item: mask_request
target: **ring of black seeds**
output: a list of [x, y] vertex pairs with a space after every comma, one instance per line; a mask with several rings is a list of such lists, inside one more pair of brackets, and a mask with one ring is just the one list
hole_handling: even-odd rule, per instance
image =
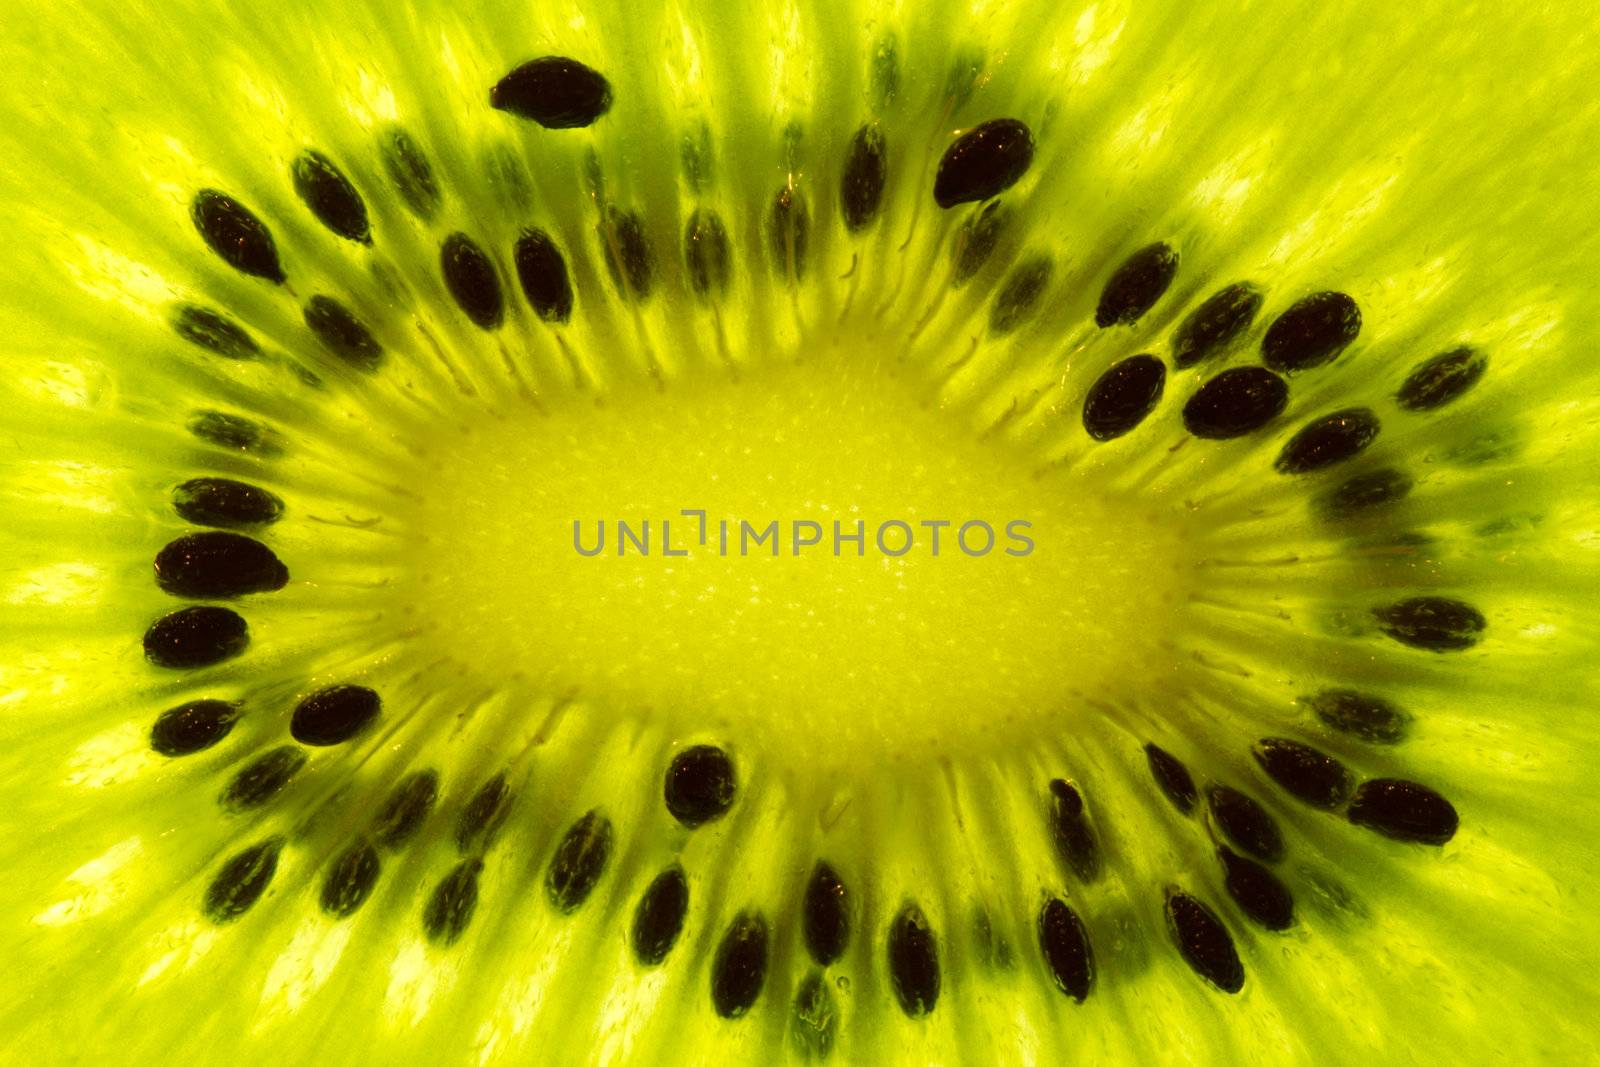
[[[1348, 295], [1328, 290], [1304, 296], [1272, 320], [1261, 341], [1262, 367], [1238, 367], [1206, 381], [1183, 408], [1184, 426], [1196, 437], [1227, 440], [1271, 423], [1288, 404], [1285, 376], [1333, 362], [1360, 335], [1361, 311]], [[1260, 771], [1290, 797], [1398, 842], [1443, 845], [1459, 828], [1455, 807], [1432, 788], [1403, 778], [1359, 779], [1343, 762], [1302, 741], [1268, 736], [1251, 749]], [[997, 119], [970, 129], [943, 152], [932, 190], [940, 208], [981, 202], [960, 224], [952, 254], [952, 284], [960, 285], [982, 269], [997, 246], [1007, 217], [993, 198], [1021, 180], [1034, 158], [1033, 133], [1017, 119]], [[1217, 844], [1229, 900], [1255, 925], [1278, 932], [1294, 923], [1294, 896], [1270, 868], [1286, 851], [1279, 825], [1261, 804], [1230, 786], [1212, 785], [1206, 792], [1210, 817], [1226, 839], [1256, 860]], [[851, 897], [832, 865], [818, 860], [805, 885], [800, 919], [811, 968], [790, 1004], [791, 1035], [803, 1055], [823, 1057], [832, 1049], [839, 1012], [824, 969], [842, 958], [851, 934]], [[374, 892], [385, 864], [379, 849], [398, 850], [419, 833], [441, 796], [438, 772], [424, 769], [396, 784], [373, 820], [323, 867], [319, 906], [334, 921], [353, 916]], [[224, 529], [183, 534], [163, 547], [154, 562], [158, 585], [173, 596], [225, 600], [283, 588], [289, 571], [263, 541]], [[462, 858], [434, 885], [421, 910], [423, 933], [438, 947], [459, 941], [474, 915], [485, 856], [510, 809], [511, 785], [503, 772], [483, 783], [456, 815], [455, 840]], [[554, 130], [589, 126], [612, 107], [611, 85], [599, 72], [567, 57], [545, 56], [514, 69], [490, 90], [490, 105]], [[279, 284], [287, 280], [270, 229], [248, 207], [224, 192], [204, 188], [191, 203], [191, 219], [207, 246], [233, 270]], [[726, 1020], [747, 1015], [766, 988], [775, 938], [766, 916], [751, 907], [722, 930], [710, 971], [712, 1006]], [[145, 631], [145, 656], [159, 667], [202, 668], [236, 655], [249, 643], [245, 620], [227, 608], [198, 606], [164, 615]], [[919, 904], [908, 899], [882, 930], [891, 987], [905, 1016], [916, 1018], [935, 1010], [943, 979], [938, 938]], [[610, 819], [596, 807], [565, 828], [543, 868], [546, 902], [561, 916], [580, 910], [606, 874], [616, 836]], [[1161, 400], [1167, 365], [1152, 354], [1124, 357], [1098, 377], [1083, 402], [1083, 427], [1098, 442], [1120, 437], [1138, 426]], [[1225, 992], [1238, 993], [1246, 977], [1229, 929], [1212, 907], [1184, 890], [1166, 891], [1167, 925], [1182, 958], [1196, 974]], [[1381, 632], [1404, 645], [1433, 652], [1469, 649], [1487, 628], [1482, 613], [1458, 599], [1422, 595], [1371, 609]], [[736, 799], [735, 767], [724, 749], [700, 744], [673, 757], [662, 788], [669, 813], [689, 830], [724, 816]], [[1223, 353], [1251, 328], [1265, 297], [1260, 287], [1242, 281], [1216, 292], [1186, 317], [1172, 336], [1173, 364], [1180, 370]], [[1094, 316], [1099, 328], [1137, 324], [1172, 286], [1180, 257], [1168, 243], [1156, 241], [1123, 259], [1103, 287]], [[329, 232], [360, 244], [373, 242], [365, 201], [327, 155], [305, 148], [290, 167], [296, 195]], [[190, 523], [226, 528], [270, 526], [284, 514], [283, 500], [249, 483], [215, 477], [190, 479], [173, 490], [173, 508]], [[1273, 466], [1282, 474], [1307, 474], [1352, 459], [1378, 437], [1379, 417], [1366, 407], [1316, 417], [1288, 439]], [[440, 244], [440, 273], [456, 306], [481, 330], [498, 329], [506, 312], [499, 269], [486, 249], [458, 231]], [[381, 699], [367, 687], [342, 683], [317, 690], [295, 705], [288, 732], [302, 746], [330, 746], [353, 740], [380, 718]], [[1064, 898], [1047, 895], [1036, 917], [1037, 945], [1056, 988], [1081, 1004], [1096, 978], [1087, 927]], [[628, 937], [640, 967], [661, 965], [682, 932], [689, 908], [688, 877], [676, 863], [657, 874], [636, 904]], [[234, 922], [255, 906], [271, 886], [286, 839], [273, 836], [228, 856], [211, 878], [201, 910], [214, 923]], [[840, 223], [851, 234], [869, 228], [881, 213], [888, 174], [887, 140], [872, 120], [856, 129], [838, 183]], [[565, 259], [548, 233], [529, 229], [511, 249], [518, 282], [538, 318], [553, 325], [569, 321], [575, 298]], [[798, 283], [806, 271], [812, 223], [805, 189], [797, 185], [799, 125], [788, 143], [791, 177], [774, 195], [766, 219], [766, 247], [778, 274]], [[643, 301], [651, 294], [656, 266], [642, 214], [606, 206], [598, 231], [601, 255], [622, 298]], [[1063, 778], [1050, 781], [1047, 825], [1063, 869], [1091, 884], [1101, 873], [1100, 844], [1081, 790]], [[241, 703], [206, 697], [165, 710], [150, 729], [151, 750], [168, 757], [204, 752], [230, 735]], [[1321, 724], [1347, 737], [1384, 745], [1401, 741], [1410, 717], [1382, 698], [1347, 690], [1325, 690], [1308, 701]], [[1482, 378], [1487, 359], [1464, 345], [1417, 365], [1394, 396], [1403, 411], [1427, 412], [1456, 400]], [[257, 753], [235, 770], [217, 802], [235, 815], [268, 805], [311, 761], [301, 747], [285, 745]], [[304, 323], [325, 349], [353, 368], [375, 370], [385, 352], [366, 325], [339, 299], [316, 294], [304, 305]], [[727, 291], [732, 248], [722, 218], [710, 208], [695, 208], [683, 233], [689, 287], [704, 299]], [[380, 137], [384, 168], [414, 215], [426, 221], [437, 215], [443, 194], [417, 141], [397, 126]], [[219, 310], [181, 303], [169, 315], [173, 330], [192, 345], [231, 360], [256, 359], [263, 352], [249, 331]], [[989, 313], [992, 334], [1009, 334], [1033, 316], [1053, 276], [1049, 255], [1019, 259], [998, 287]], [[1320, 499], [1324, 516], [1346, 519], [1400, 499], [1413, 485], [1404, 471], [1382, 469], [1352, 476]], [[1154, 782], [1179, 813], [1192, 815], [1201, 794], [1184, 763], [1151, 743], [1144, 748]], [[206, 411], [189, 424], [194, 434], [222, 447], [268, 454], [262, 428], [238, 416]], [[979, 904], [983, 962], [1002, 967], [1010, 953]], [[964, 102], [983, 64], [980, 57], [954, 66], [951, 101]], [[688, 151], [683, 164], [697, 191], [709, 188], [710, 151]]]

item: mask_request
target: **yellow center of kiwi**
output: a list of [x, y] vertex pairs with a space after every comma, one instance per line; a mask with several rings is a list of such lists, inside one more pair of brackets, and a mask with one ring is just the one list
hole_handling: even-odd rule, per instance
[[[1109, 495], [1092, 479], [985, 440], [962, 415], [929, 406], [907, 381], [872, 365], [876, 355], [834, 350], [742, 377], [631, 387], [597, 402], [582, 397], [472, 420], [471, 428], [444, 430], [428, 452], [403, 598], [422, 629], [417, 638], [484, 680], [516, 676], [553, 693], [575, 693], [590, 707], [661, 716], [777, 745], [815, 762], [867, 761], [932, 746], [1005, 744], [1018, 734], [1066, 728], [1096, 702], [1149, 696], [1171, 668], [1174, 607], [1188, 596], [1193, 557], [1169, 509]], [[634, 537], [619, 544], [619, 521]]]

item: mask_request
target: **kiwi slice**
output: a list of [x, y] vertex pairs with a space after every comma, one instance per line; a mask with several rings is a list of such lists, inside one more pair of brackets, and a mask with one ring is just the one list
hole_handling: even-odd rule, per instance
[[887, 2], [224, 5], [24, 3], [0, 43], [4, 459], [0, 459], [0, 1035], [31, 1062], [1056, 1063], [1584, 1062], [1593, 1051], [1597, 780], [1597, 277], [1592, 205], [1600, 61], [1582, 4], [1430, 13], [1390, 3], [1234, 5]]

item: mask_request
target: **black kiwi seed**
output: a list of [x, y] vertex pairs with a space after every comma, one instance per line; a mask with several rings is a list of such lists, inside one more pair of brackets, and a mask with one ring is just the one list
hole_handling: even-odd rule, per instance
[[213, 665], [238, 655], [247, 647], [249, 640], [248, 626], [244, 618], [230, 609], [214, 606], [192, 606], [164, 615], [149, 626], [142, 639], [145, 657], [156, 666], [174, 669], [190, 669]]
[[813, 959], [822, 966], [827, 966], [843, 954], [849, 936], [849, 923], [846, 888], [836, 871], [827, 862], [817, 862], [807, 885], [803, 906], [803, 932], [806, 945]]
[[1251, 859], [1241, 856], [1224, 846], [1219, 846], [1218, 854], [1223, 863], [1226, 890], [1247, 917], [1268, 930], [1281, 931], [1294, 924], [1294, 904], [1292, 895], [1286, 886], [1267, 868]]
[[296, 158], [292, 165], [293, 184], [298, 197], [321, 223], [338, 236], [365, 244], [371, 244], [370, 226], [365, 203], [350, 181], [326, 155], [308, 148]]
[[276, 871], [280, 853], [285, 841], [283, 837], [273, 837], [238, 852], [226, 861], [208, 887], [203, 906], [204, 916], [215, 924], [224, 924], [239, 919], [258, 902], [269, 886]]
[[190, 755], [209, 749], [224, 739], [231, 731], [240, 713], [239, 703], [215, 699], [199, 699], [163, 711], [157, 718], [150, 732], [150, 747], [158, 754], [170, 757]]
[[960, 204], [988, 199], [1013, 186], [1029, 170], [1034, 154], [1034, 144], [1031, 132], [1025, 124], [1016, 119], [1002, 118], [985, 122], [966, 132], [947, 148], [938, 164], [933, 193], [939, 207], [947, 209]]
[[1480, 612], [1469, 604], [1451, 598], [1423, 596], [1372, 609], [1384, 634], [1409, 647], [1438, 653], [1465, 650], [1477, 644], [1486, 628], [1486, 620]]
[[725, 292], [730, 278], [730, 246], [726, 230], [719, 214], [713, 210], [701, 208], [694, 211], [688, 220], [685, 230], [685, 261], [692, 290], [698, 295], [704, 297]]
[[1284, 843], [1276, 821], [1257, 801], [1233, 788], [1219, 785], [1207, 791], [1211, 810], [1221, 831], [1242, 851], [1268, 862], [1275, 862], [1283, 857]]
[[1095, 834], [1088, 821], [1082, 794], [1073, 786], [1061, 778], [1049, 782], [1050, 801], [1049, 822], [1051, 835], [1056, 851], [1082, 882], [1092, 882], [1100, 872], [1100, 857]]
[[1266, 425], [1281, 413], [1288, 401], [1288, 387], [1282, 378], [1263, 368], [1246, 366], [1228, 369], [1211, 378], [1192, 396], [1183, 409], [1184, 424], [1192, 435], [1205, 439], [1222, 440], [1244, 436]]
[[1156, 242], [1148, 245], [1131, 254], [1118, 266], [1102, 290], [1095, 316], [1097, 327], [1134, 324], [1163, 296], [1176, 276], [1180, 258], [1175, 249], [1163, 242]]
[[174, 331], [186, 341], [223, 357], [239, 360], [254, 359], [262, 353], [259, 345], [247, 331], [231, 318], [218, 311], [195, 304], [178, 304], [172, 310], [169, 321]]
[[813, 972], [805, 978], [798, 989], [793, 1003], [791, 1016], [793, 1045], [803, 1058], [814, 1060], [825, 1060], [832, 1051], [839, 1020], [836, 1002], [828, 982], [821, 972]]
[[413, 137], [401, 127], [390, 127], [379, 140], [380, 153], [385, 170], [409, 211], [423, 222], [431, 221], [441, 207], [442, 195], [427, 155]]
[[521, 64], [507, 74], [490, 90], [489, 101], [492, 107], [535, 122], [548, 129], [566, 129], [587, 127], [608, 111], [612, 103], [611, 88], [606, 78], [597, 71], [574, 59], [558, 56], [543, 56]]
[[439, 787], [439, 777], [436, 771], [429, 769], [412, 773], [400, 781], [391, 792], [373, 822], [372, 836], [380, 846], [392, 850], [400, 848], [416, 835], [432, 811], [437, 800]]
[[192, 221], [208, 247], [232, 267], [240, 272], [279, 284], [286, 280], [271, 233], [260, 219], [237, 200], [215, 189], [202, 189], [196, 194], [191, 207]]
[[291, 735], [302, 744], [313, 746], [330, 746], [347, 742], [370, 726], [380, 713], [381, 700], [376, 691], [365, 686], [350, 684], [340, 684], [319, 689], [303, 698], [293, 712], [290, 728]]
[[378, 852], [371, 844], [361, 841], [347, 848], [336, 857], [326, 873], [320, 895], [320, 903], [323, 911], [333, 918], [342, 919], [353, 915], [366, 901], [375, 887], [381, 868]]
[[206, 531], [182, 536], [168, 543], [155, 557], [154, 568], [158, 586], [171, 595], [195, 598], [228, 598], [282, 589], [287, 583], [289, 575], [286, 567], [270, 549], [259, 541], [236, 533], [220, 531]]
[[664, 799], [669, 812], [684, 826], [692, 829], [724, 815], [732, 805], [736, 791], [735, 768], [726, 752], [714, 746], [700, 745], [684, 750], [672, 759], [664, 780]]
[[997, 336], [1012, 332], [1032, 315], [1053, 273], [1053, 261], [1047, 256], [1040, 255], [1025, 260], [1013, 268], [1000, 287], [991, 308], [989, 323], [990, 331]]
[[242, 768], [230, 781], [217, 801], [228, 812], [239, 813], [262, 806], [279, 794], [309, 761], [306, 754], [297, 746], [285, 745], [270, 750]]
[[846, 229], [852, 232], [860, 231], [873, 222], [881, 211], [887, 176], [886, 141], [881, 129], [875, 122], [861, 126], [852, 139], [841, 182], [841, 200], [842, 216]]
[[527, 300], [539, 317], [546, 322], [565, 323], [570, 319], [574, 302], [574, 295], [564, 258], [550, 236], [542, 230], [528, 228], [519, 236], [514, 249], [514, 259], [520, 284]]
[[935, 934], [918, 904], [907, 902], [892, 922], [888, 933], [887, 954], [892, 984], [900, 1006], [907, 1016], [915, 1018], [928, 1014], [936, 1006], [941, 986], [941, 978]]
[[638, 213], [611, 208], [607, 216], [608, 222], [600, 224], [597, 230], [604, 258], [613, 283], [632, 299], [642, 301], [649, 296], [654, 278], [654, 265], [642, 218]]
[[208, 410], [196, 412], [186, 424], [187, 429], [198, 438], [216, 446], [264, 456], [272, 454], [276, 451], [262, 427], [250, 419], [221, 412]]
[[788, 183], [778, 189], [773, 199], [768, 221], [768, 236], [769, 252], [780, 275], [797, 280], [805, 273], [810, 227], [809, 211], [803, 193]]
[[963, 285], [984, 266], [995, 250], [1010, 215], [998, 199], [983, 206], [977, 214], [969, 217], [963, 222], [953, 245], [954, 262], [951, 284], [956, 287]]
[[1447, 799], [1432, 789], [1412, 781], [1397, 779], [1374, 779], [1361, 783], [1346, 814], [1350, 822], [1399, 841], [1443, 845], [1453, 837], [1459, 825], [1457, 812]]
[[742, 912], [734, 919], [723, 936], [715, 954], [711, 978], [711, 991], [713, 1004], [718, 1014], [726, 1019], [736, 1019], [745, 1015], [759, 997], [765, 980], [768, 963], [769, 933], [765, 919], [754, 912]]
[[509, 813], [510, 803], [510, 788], [505, 774], [500, 772], [485, 782], [469, 800], [458, 816], [455, 835], [459, 851], [464, 855], [487, 849]]
[[1487, 355], [1469, 346], [1459, 346], [1422, 362], [1408, 376], [1396, 395], [1397, 404], [1406, 411], [1419, 412], [1431, 411], [1449, 404], [1474, 387], [1487, 369]]
[[1275, 782], [1296, 798], [1314, 807], [1329, 810], [1336, 808], [1348, 798], [1354, 785], [1353, 777], [1340, 761], [1310, 746], [1285, 738], [1264, 738], [1254, 746], [1252, 752], [1257, 762]]
[[1358, 336], [1361, 326], [1360, 311], [1354, 300], [1342, 292], [1323, 291], [1303, 297], [1278, 316], [1266, 330], [1261, 347], [1263, 362], [1272, 369], [1285, 372], [1301, 371], [1321, 366], [1336, 358]]
[[1309, 422], [1286, 443], [1274, 463], [1274, 469], [1283, 474], [1301, 474], [1316, 471], [1352, 458], [1367, 448], [1378, 435], [1380, 427], [1377, 415], [1368, 408], [1350, 408], [1327, 414]]
[[271, 492], [243, 482], [219, 477], [203, 477], [187, 480], [173, 489], [174, 510], [186, 520], [200, 525], [225, 527], [266, 525], [277, 521], [283, 515], [284, 502]]
[[1211, 908], [1189, 894], [1169, 889], [1166, 899], [1166, 913], [1170, 932], [1181, 955], [1194, 972], [1224, 992], [1237, 993], [1242, 989], [1245, 977], [1244, 970], [1229, 932]]
[[1186, 815], [1192, 812], [1198, 799], [1198, 792], [1192, 776], [1185, 765], [1175, 757], [1152, 743], [1147, 743], [1144, 747], [1151, 774], [1162, 791], [1177, 810]]
[[551, 905], [560, 913], [570, 913], [576, 910], [587, 900], [603, 873], [612, 851], [613, 831], [611, 822], [596, 808], [585, 814], [568, 830], [557, 847], [548, 867], [546, 878], [546, 892]]
[[440, 258], [441, 270], [447, 287], [456, 303], [473, 323], [483, 330], [493, 330], [502, 324], [504, 313], [504, 301], [498, 273], [486, 253], [464, 233], [456, 232], [447, 237], [441, 246]]
[[651, 883], [641, 898], [635, 912], [631, 929], [631, 943], [636, 957], [643, 966], [657, 966], [664, 960], [681, 933], [688, 907], [688, 883], [681, 867], [673, 866], [662, 871]]
[[323, 295], [316, 295], [309, 300], [303, 310], [304, 322], [319, 342], [342, 361], [359, 370], [370, 372], [378, 367], [384, 355], [383, 349], [367, 328], [348, 308], [333, 298]]
[[1319, 500], [1318, 509], [1323, 517], [1331, 520], [1350, 519], [1379, 510], [1404, 498], [1413, 486], [1413, 479], [1402, 471], [1390, 467], [1352, 476]]
[[460, 861], [438, 884], [424, 906], [423, 925], [425, 934], [434, 944], [444, 947], [451, 945], [464, 933], [475, 911], [478, 899], [478, 883], [483, 864], [481, 860], [474, 858]]
[[1253, 323], [1263, 301], [1263, 292], [1250, 282], [1238, 282], [1218, 291], [1204, 301], [1185, 318], [1175, 333], [1173, 341], [1173, 356], [1175, 368], [1182, 370], [1208, 360], [1220, 354]]
[[1089, 435], [1097, 441], [1111, 440], [1129, 432], [1140, 424], [1156, 406], [1163, 393], [1166, 369], [1162, 361], [1149, 354], [1139, 354], [1121, 361], [1108, 368], [1092, 385], [1085, 399], [1083, 410], [1083, 424]]
[[1094, 976], [1094, 964], [1092, 950], [1085, 928], [1076, 913], [1060, 898], [1051, 898], [1043, 905], [1038, 920], [1038, 935], [1046, 963], [1058, 988], [1081, 1004], [1090, 992]]
[[1388, 700], [1349, 689], [1327, 689], [1316, 694], [1308, 700], [1313, 711], [1322, 722], [1335, 730], [1371, 743], [1392, 744], [1403, 740], [1410, 721], [1409, 716]]

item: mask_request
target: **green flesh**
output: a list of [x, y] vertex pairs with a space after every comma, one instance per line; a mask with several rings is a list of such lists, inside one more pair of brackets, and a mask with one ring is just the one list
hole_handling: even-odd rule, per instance
[[[1592, 1054], [1599, 755], [1591, 632], [1600, 598], [1593, 159], [1600, 55], [1580, 6], [1419, 16], [1398, 6], [922, 3], [644, 4], [334, 4], [313, 17], [191, 3], [26, 6], [0, 43], [1, 410], [0, 528], [0, 1042], [35, 1062], [1187, 1063], [1580, 1062]], [[195, 526], [173, 509], [173, 487], [199, 476], [237, 479], [282, 498], [282, 521], [244, 528], [288, 565], [288, 585], [224, 602], [249, 620], [249, 648], [211, 668], [162, 670], [139, 645], [152, 620], [194, 601], [162, 591], [150, 561]], [[1183, 406], [1218, 371], [1260, 364], [1263, 333], [1299, 297], [1325, 289], [1360, 304], [1360, 338], [1327, 365], [1290, 374], [1287, 409], [1263, 429], [1226, 441], [1192, 437]], [[1339, 759], [1353, 778], [1420, 781], [1449, 798], [1461, 826], [1442, 846], [1397, 841], [1292, 796], [1251, 755], [1262, 738], [1290, 738]], [[866, 521], [867, 556], [801, 553], [582, 558], [571, 550], [572, 520], [691, 525], [684, 507], [736, 522]], [[951, 257], [982, 204], [936, 207], [933, 174], [954, 136], [997, 116], [1022, 119], [1038, 142], [1032, 166], [1000, 199], [1009, 219], [987, 264], [952, 285]], [[1213, 785], [1259, 800], [1281, 829], [1295, 924], [1277, 933], [1248, 917], [1226, 887]], [[590, 128], [547, 130], [488, 106], [489, 86], [538, 55], [576, 56], [609, 79], [613, 104]], [[239, 198], [271, 229], [288, 283], [234, 271], [196, 235], [190, 203], [209, 187]], [[1109, 366], [1139, 352], [1167, 363], [1161, 401], [1131, 432], [1100, 444], [1084, 432], [1084, 398]], [[1173, 369], [1173, 334], [1208, 296], [1240, 280], [1265, 292], [1251, 329], [1199, 368]], [[1245, 979], [1229, 996], [1184, 963], [1163, 908], [1172, 887], [1203, 901], [1229, 930]], [[669, 764], [695, 744], [729, 752], [737, 782], [728, 812], [692, 828], [662, 801]], [[1318, 472], [1278, 474], [1273, 463], [1307, 421], [1357, 407], [1375, 412], [1382, 431], [1360, 455]], [[1179, 254], [1172, 287], [1131, 325], [1095, 326], [1102, 289], [1126, 257], [1158, 240]], [[339, 166], [366, 204], [371, 244], [332, 233], [296, 196], [293, 164], [309, 148]], [[986, 519], [1002, 532], [994, 554], [888, 557], [870, 543], [879, 522]], [[440, 245], [459, 231], [488, 252], [502, 280], [504, 324], [475, 326], [440, 278]], [[570, 322], [542, 321], [519, 290], [511, 249], [528, 226], [549, 232], [577, 293]], [[1424, 595], [1470, 603], [1486, 624], [1461, 651], [1410, 648], [1378, 610]], [[305, 696], [336, 684], [371, 687], [383, 708], [355, 739], [313, 745], [292, 715]], [[1451, 404], [1406, 411], [1395, 395], [1425, 359], [1467, 344], [1488, 355], [1482, 379]], [[659, 965], [640, 963], [634, 930], [641, 896], [673, 864], [687, 876], [687, 918]], [[838, 188], [858, 129], [881, 129], [889, 163], [881, 214], [847, 229]], [[168, 708], [203, 699], [240, 702], [231, 731], [192, 756], [155, 752], [151, 727]], [[341, 361], [311, 335], [301, 309], [318, 294], [348, 305], [385, 350], [371, 372]], [[1052, 973], [1039, 922], [1049, 898], [1067, 902], [1094, 950], [1087, 997]], [[806, 887], [819, 860], [844, 884], [849, 937], [825, 966], [805, 937]], [[694, 293], [682, 236], [694, 211], [716, 211], [731, 242], [726, 292]], [[260, 347], [223, 354], [184, 341], [170, 323], [182, 303], [225, 311]], [[438, 803], [406, 842], [385, 840], [385, 804], [403, 779], [436, 771]], [[1327, 689], [1373, 694], [1405, 712], [1404, 727], [1333, 730]], [[1412, 484], [1398, 503], [1330, 517], [1328, 501], [1352, 478], [1393, 469]], [[242, 802], [237, 775], [285, 745], [309, 758], [280, 791]], [[1051, 838], [1053, 779], [1082, 796], [1094, 860]], [[1147, 742], [1184, 762], [1202, 799], [1184, 815], [1151, 777]], [[187, 428], [205, 411], [247, 418], [267, 429], [259, 448], [222, 447]], [[730, 931], [767, 940], [760, 982], [729, 993]], [[1025, 315], [995, 310], [1015, 270], [1051, 263], [1040, 301]], [[381, 150], [403, 127], [435, 183], [398, 186]], [[487, 829], [457, 830], [484, 784], [504, 773], [510, 800]], [[369, 898], [327, 896], [329, 870], [362, 871], [370, 842], [380, 869]], [[636, 213], [653, 269], [607, 267], [630, 237], [614, 210]], [[772, 231], [780, 188], [804, 200], [807, 228]], [[217, 881], [233, 864], [237, 887], [271, 870], [264, 894], [240, 906]], [[1035, 552], [1005, 557], [1004, 525], [1028, 518]], [[931, 930], [938, 995], [912, 965]]]

